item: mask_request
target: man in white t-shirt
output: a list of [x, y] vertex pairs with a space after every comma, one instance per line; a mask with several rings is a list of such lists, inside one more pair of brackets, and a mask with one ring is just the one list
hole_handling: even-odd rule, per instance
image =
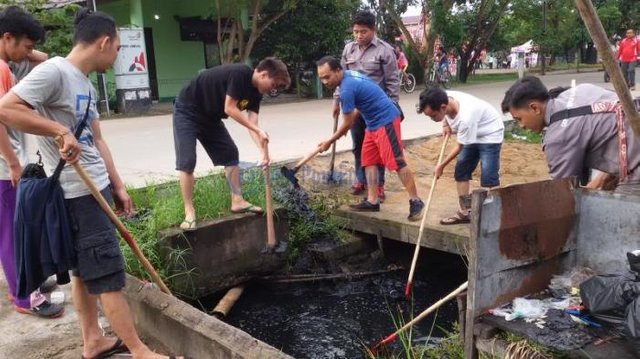
[[452, 216], [441, 220], [440, 224], [447, 225], [469, 223], [471, 202], [470, 187], [469, 182], [477, 165], [481, 162], [481, 187], [490, 188], [499, 186], [500, 151], [504, 136], [504, 126], [502, 118], [498, 111], [491, 105], [485, 101], [468, 94], [457, 91], [445, 91], [436, 87], [425, 89], [420, 95], [417, 107], [418, 113], [423, 113], [434, 121], [443, 123], [443, 134], [447, 135], [453, 133], [457, 134], [457, 147], [433, 170], [438, 178], [442, 175], [444, 169], [454, 158], [458, 157], [454, 173], [459, 199], [459, 210]]

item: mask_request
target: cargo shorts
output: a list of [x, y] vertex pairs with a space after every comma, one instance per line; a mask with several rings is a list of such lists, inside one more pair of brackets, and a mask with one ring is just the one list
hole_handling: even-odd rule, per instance
[[[95, 295], [121, 290], [125, 285], [124, 259], [120, 250], [118, 238], [114, 227], [107, 215], [102, 209], [92, 195], [88, 195], [65, 200], [69, 215], [73, 238], [74, 247], [76, 251], [78, 263], [72, 274], [82, 280], [90, 294]], [[113, 203], [110, 186], [100, 192], [109, 203]]]

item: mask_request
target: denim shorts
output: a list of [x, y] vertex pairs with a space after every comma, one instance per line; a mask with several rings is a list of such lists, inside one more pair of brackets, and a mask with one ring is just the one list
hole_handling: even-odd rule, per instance
[[194, 171], [196, 163], [196, 140], [200, 142], [215, 166], [237, 166], [239, 163], [239, 154], [238, 149], [221, 119], [209, 118], [202, 118], [197, 109], [191, 106], [183, 104], [176, 100], [174, 103], [173, 118], [173, 126], [174, 142], [176, 157], [176, 170], [191, 173]]
[[[121, 290], [125, 285], [125, 279], [124, 260], [119, 245], [114, 226], [92, 195], [80, 197], [66, 200], [72, 229], [74, 246], [76, 250], [78, 263], [72, 274], [81, 279], [90, 294], [94, 295]], [[110, 186], [100, 192], [108, 202], [112, 202]]]
[[495, 187], [500, 185], [499, 176], [501, 143], [493, 144], [474, 144], [464, 145], [458, 157], [454, 173], [455, 181], [460, 182], [472, 180], [472, 174], [479, 162], [481, 165], [481, 186], [486, 188], [491, 187]]

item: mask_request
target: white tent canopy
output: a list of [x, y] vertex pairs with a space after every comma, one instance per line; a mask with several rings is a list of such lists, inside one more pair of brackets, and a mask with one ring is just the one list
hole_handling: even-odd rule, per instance
[[511, 48], [511, 52], [514, 53], [522, 52], [526, 53], [530, 53], [533, 49], [533, 40], [528, 40], [528, 41], [522, 44], [523, 45], [516, 46]]

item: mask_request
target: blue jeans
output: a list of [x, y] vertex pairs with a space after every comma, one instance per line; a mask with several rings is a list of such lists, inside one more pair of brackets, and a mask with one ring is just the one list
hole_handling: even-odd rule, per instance
[[455, 182], [464, 182], [472, 179], [472, 173], [481, 162], [481, 187], [495, 187], [500, 185], [499, 176], [501, 142], [494, 144], [474, 144], [464, 145], [458, 157], [454, 173]]
[[[366, 126], [364, 121], [360, 115], [358, 117], [351, 126], [350, 130], [353, 143], [353, 152], [355, 159], [355, 172], [357, 181], [362, 184], [367, 184], [364, 169], [361, 165], [361, 156]], [[378, 166], [378, 185], [383, 186], [385, 182], [385, 170], [384, 166]]]

